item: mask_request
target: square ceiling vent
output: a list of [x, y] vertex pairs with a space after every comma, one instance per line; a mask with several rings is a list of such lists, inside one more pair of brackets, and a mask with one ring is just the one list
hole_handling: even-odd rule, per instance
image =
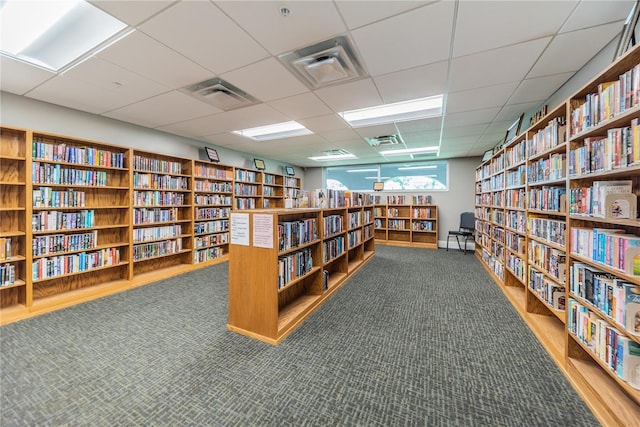
[[182, 88], [179, 91], [220, 109], [226, 111], [237, 109], [258, 103], [257, 99], [229, 83], [219, 78], [214, 78]]
[[366, 73], [348, 37], [344, 36], [339, 36], [323, 42], [278, 56], [279, 60], [297, 77], [311, 89], [315, 89], [324, 86], [342, 83], [364, 77]]
[[380, 136], [369, 138], [365, 138], [368, 144], [373, 147], [383, 146], [396, 145], [402, 142], [400, 135], [383, 135], [385, 136]]

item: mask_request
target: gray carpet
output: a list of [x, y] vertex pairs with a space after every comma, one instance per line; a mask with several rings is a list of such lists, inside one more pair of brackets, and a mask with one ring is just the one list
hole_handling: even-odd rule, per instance
[[210, 425], [215, 426], [592, 426], [598, 423], [473, 256], [450, 252], [377, 245], [377, 256], [277, 347], [226, 331], [227, 264], [222, 264], [0, 328], [1, 348], [1, 425], [144, 426]]

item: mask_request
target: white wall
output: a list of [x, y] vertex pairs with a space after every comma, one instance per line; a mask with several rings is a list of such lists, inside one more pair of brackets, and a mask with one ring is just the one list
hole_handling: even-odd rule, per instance
[[[460, 214], [466, 211], [474, 211], [475, 203], [475, 168], [481, 163], [481, 158], [477, 157], [468, 158], [460, 158], [448, 159], [449, 165], [449, 191], [442, 191], [426, 192], [432, 196], [433, 203], [438, 206], [438, 227], [440, 246], [446, 245], [448, 230], [458, 230]], [[322, 168], [306, 168], [304, 190], [311, 190], [324, 187]], [[408, 192], [401, 193], [383, 192], [383, 196], [396, 194], [400, 195], [425, 194], [425, 192], [420, 193]], [[453, 241], [450, 245], [456, 245]]]
[[[0, 123], [5, 126], [21, 128], [73, 138], [83, 139], [179, 157], [206, 160], [206, 156], [200, 147], [205, 145], [215, 147], [223, 164], [241, 167], [253, 168], [253, 155], [216, 146], [212, 143], [199, 141], [167, 133], [80, 111], [58, 106], [5, 92], [0, 92]], [[275, 159], [265, 159], [267, 171], [282, 174], [284, 164]], [[303, 169], [296, 167], [296, 176], [304, 178]]]

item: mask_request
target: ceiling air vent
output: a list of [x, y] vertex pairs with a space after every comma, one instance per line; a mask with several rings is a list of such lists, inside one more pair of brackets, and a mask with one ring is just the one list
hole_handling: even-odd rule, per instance
[[350, 41], [346, 36], [339, 36], [302, 49], [283, 54], [278, 57], [283, 64], [297, 77], [311, 89], [315, 89], [323, 86], [346, 82], [360, 78], [366, 75], [363, 67], [357, 57]]
[[225, 111], [227, 111], [252, 105], [259, 101], [250, 95], [229, 83], [219, 78], [216, 78], [194, 84], [180, 89], [180, 92], [190, 95], [201, 101]]
[[433, 159], [438, 157], [437, 151], [432, 153], [413, 153], [411, 154], [411, 158], [416, 160], [425, 159]]
[[399, 135], [386, 135], [370, 138], [365, 138], [368, 144], [373, 147], [383, 146], [394, 145], [398, 144], [402, 142]]

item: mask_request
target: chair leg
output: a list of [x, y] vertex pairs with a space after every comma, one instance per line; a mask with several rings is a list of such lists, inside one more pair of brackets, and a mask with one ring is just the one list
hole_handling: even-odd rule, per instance
[[459, 240], [459, 236], [456, 235], [456, 239], [459, 247], [459, 250], [462, 251], [462, 247], [460, 242]]
[[446, 251], [448, 251], [449, 247], [449, 241], [451, 236], [449, 235], [448, 234], [447, 239]]

